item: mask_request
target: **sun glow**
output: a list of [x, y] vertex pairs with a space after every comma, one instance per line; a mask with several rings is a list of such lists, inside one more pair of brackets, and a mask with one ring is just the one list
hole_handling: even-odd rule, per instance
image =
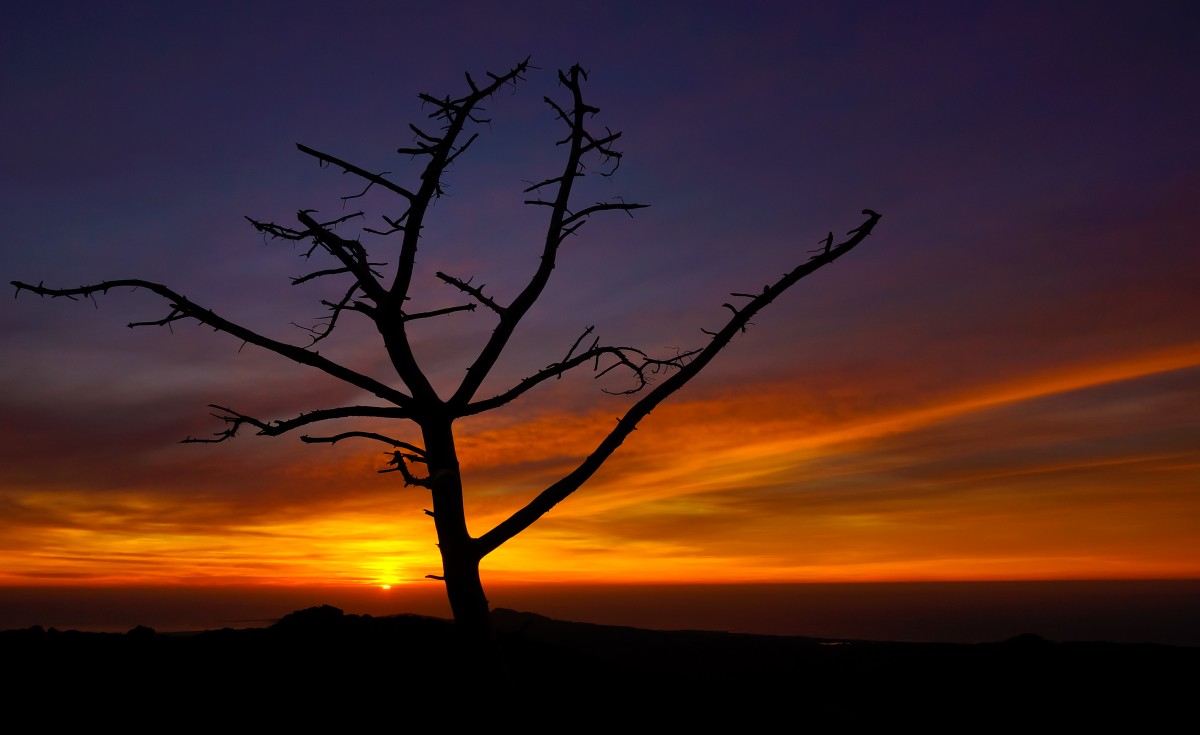
[[[1192, 577], [1200, 572], [1194, 532], [1197, 455], [1187, 419], [1173, 418], [1144, 438], [1123, 428], [1147, 421], [1161, 401], [1179, 403], [1191, 371], [1200, 363], [1200, 344], [1176, 349], [935, 395], [915, 394], [901, 405], [819, 411], [805, 405], [788, 384], [765, 384], [739, 396], [701, 396], [664, 407], [582, 491], [483, 561], [486, 580], [500, 582], [543, 580], [673, 582]], [[193, 474], [172, 468], [170, 477], [103, 494], [78, 489], [0, 486], [10, 510], [0, 515], [0, 584], [198, 584], [339, 585], [409, 594], [442, 569], [425, 497], [371, 482], [379, 456], [370, 449], [340, 457], [306, 453], [289, 466], [260, 471], [258, 492], [226, 499], [178, 479]], [[460, 440], [471, 529], [480, 534], [503, 520], [538, 489], [570, 470], [572, 458], [585, 455], [609, 421], [605, 413], [547, 413], [510, 426], [470, 426]], [[283, 495], [299, 498], [282, 513], [268, 504]], [[160, 482], [175, 493], [166, 500], [157, 493]], [[1111, 399], [1120, 383], [1129, 399]], [[347, 478], [363, 483], [346, 492]], [[179, 462], [208, 461], [184, 454]]]

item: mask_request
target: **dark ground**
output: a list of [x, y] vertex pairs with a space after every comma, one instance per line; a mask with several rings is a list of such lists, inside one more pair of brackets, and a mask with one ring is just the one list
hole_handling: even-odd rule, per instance
[[277, 730], [289, 724], [336, 723], [336, 732], [404, 728], [404, 723], [474, 721], [560, 731], [695, 725], [707, 730], [720, 723], [784, 725], [913, 724], [972, 730], [990, 725], [1150, 725], [1192, 721], [1200, 696], [1200, 648], [1093, 642], [1054, 643], [1033, 635], [985, 644], [905, 643], [830, 640], [688, 631], [668, 632], [564, 622], [507, 610], [495, 610], [496, 652], [482, 656], [463, 651], [449, 622], [420, 616], [362, 617], [324, 606], [290, 614], [268, 628], [164, 634], [140, 627], [124, 634], [29, 629], [0, 632], [0, 660], [4, 674], [3, 709], [11, 722], [33, 714], [42, 725], [83, 721], [170, 730], [179, 724], [233, 724]]

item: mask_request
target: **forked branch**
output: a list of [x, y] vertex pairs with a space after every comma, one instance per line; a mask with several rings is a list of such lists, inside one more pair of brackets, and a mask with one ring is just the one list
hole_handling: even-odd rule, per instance
[[774, 283], [769, 285], [732, 316], [721, 329], [713, 333], [710, 342], [662, 382], [657, 384], [626, 412], [593, 452], [570, 473], [544, 490], [527, 504], [478, 539], [476, 547], [481, 558], [528, 527], [587, 481], [636, 428], [639, 422], [664, 400], [691, 380], [739, 333], [749, 324], [749, 320], [795, 283], [850, 251], [870, 234], [882, 215], [869, 209], [863, 209], [869, 219], [849, 232], [853, 237], [798, 266]]
[[435, 275], [437, 278], [448, 284], [453, 286], [461, 291], [470, 295], [480, 303], [502, 316], [504, 312], [504, 308], [500, 306], [492, 299], [483, 294], [483, 289], [487, 284], [481, 284], [477, 287], [471, 285], [471, 279], [465, 281], [448, 275], [438, 270]]
[[[546, 97], [547, 102], [568, 127], [569, 133], [560, 143], [567, 143], [567, 157], [561, 174], [531, 185], [525, 192], [555, 189], [553, 200], [539, 198], [527, 202], [549, 208], [549, 214], [541, 257], [537, 268], [527, 284], [509, 306], [496, 312], [501, 316], [499, 322], [485, 345], [469, 368], [462, 382], [448, 402], [455, 414], [464, 415], [479, 388], [502, 354], [517, 326], [541, 295], [554, 270], [559, 249], [564, 239], [578, 229], [590, 215], [604, 211], [618, 210], [629, 213], [646, 205], [621, 201], [595, 204], [573, 213], [571, 207], [572, 190], [576, 179], [584, 175], [583, 157], [590, 153], [597, 153], [606, 160], [619, 155], [608, 146], [619, 137], [619, 133], [606, 132], [604, 136], [596, 137], [587, 131], [587, 119], [598, 113], [599, 109], [585, 103], [581, 86], [587, 74], [577, 65], [566, 72], [559, 72], [560, 83], [570, 92], [572, 101], [568, 109]], [[530, 378], [514, 389], [518, 395], [532, 385], [571, 368], [559, 364]], [[607, 348], [610, 354], [621, 354], [613, 351], [622, 348]]]
[[334, 444], [342, 440], [350, 438], [363, 438], [370, 439], [384, 443], [396, 448], [406, 450], [411, 453], [424, 457], [426, 452], [418, 446], [375, 432], [361, 431], [349, 431], [326, 437], [317, 437], [306, 435], [299, 437], [303, 443], [325, 443]]
[[[387, 179], [381, 174], [375, 174], [346, 161], [301, 144], [297, 143], [297, 148], [302, 152], [318, 159], [322, 163], [335, 165], [343, 169], [343, 172], [353, 174], [367, 181], [369, 185], [378, 185], [391, 191], [411, 201], [415, 195], [403, 187]], [[366, 190], [361, 193], [365, 194]]]
[[409, 199], [410, 205], [401, 220], [406, 220], [403, 229], [403, 238], [397, 272], [390, 291], [393, 303], [398, 305], [406, 299], [409, 293], [418, 244], [425, 215], [433, 200], [443, 195], [442, 178], [446, 169], [474, 140], [474, 135], [460, 146], [457, 140], [467, 123], [483, 121], [473, 114], [478, 106], [505, 86], [521, 80], [530, 65], [528, 57], [504, 74], [487, 73], [492, 82], [481, 88], [470, 79], [471, 93], [456, 99], [434, 97], [428, 94], [419, 95], [420, 99], [435, 108], [429, 117], [444, 124], [440, 135], [433, 135], [411, 126], [419, 140], [417, 149], [400, 149], [400, 152], [428, 156], [427, 164], [420, 177], [421, 186]]
[[387, 468], [378, 470], [379, 473], [399, 472], [403, 477], [405, 486], [415, 486], [431, 488], [429, 477], [419, 478], [412, 474], [407, 462], [425, 462], [424, 457], [406, 453], [398, 449], [388, 454], [391, 458], [387, 464]]
[[[403, 419], [412, 418], [408, 411], [398, 408], [366, 406], [352, 406], [315, 410], [287, 420], [264, 421], [223, 406], [210, 403], [210, 407], [221, 412], [211, 414], [225, 423], [225, 428], [221, 431], [214, 433], [211, 438], [201, 438], [187, 437], [181, 443], [220, 443], [235, 437], [241, 428], [248, 425], [258, 429], [258, 435], [267, 436], [278, 436], [303, 426], [330, 420], [359, 417], [369, 417]], [[401, 446], [420, 453], [419, 448], [385, 439], [395, 446]], [[302, 441], [313, 443], [320, 440], [312, 440], [307, 437], [302, 437]]]
[[[474, 402], [467, 406], [462, 415], [473, 415], [492, 410], [511, 402], [538, 385], [552, 378], [556, 379], [578, 367], [591, 364], [598, 379], [616, 370], [627, 370], [633, 380], [633, 384], [629, 389], [616, 391], [602, 389], [607, 393], [615, 395], [630, 395], [643, 391], [657, 376], [682, 367], [701, 350], [682, 351], [668, 358], [654, 358], [637, 348], [625, 346], [601, 346], [594, 342], [590, 348], [578, 354], [573, 353], [579, 343], [578, 339], [564, 360], [552, 364], [524, 379], [511, 388], [490, 398]], [[606, 357], [611, 359], [606, 366], [601, 367], [601, 360]], [[591, 327], [584, 334], [590, 333]]]
[[96, 294], [104, 294], [115, 288], [145, 289], [165, 299], [171, 310], [161, 320], [132, 322], [127, 326], [163, 326], [185, 319], [191, 319], [254, 345], [261, 347], [300, 364], [315, 368], [399, 407], [406, 408], [411, 405], [411, 397], [374, 379], [354, 371], [309, 350], [265, 337], [250, 329], [221, 317], [211, 310], [197, 304], [164, 285], [139, 279], [118, 279], [75, 288], [58, 289], [16, 281], [12, 281], [18, 295], [23, 290], [45, 297], [60, 298], [92, 297]]

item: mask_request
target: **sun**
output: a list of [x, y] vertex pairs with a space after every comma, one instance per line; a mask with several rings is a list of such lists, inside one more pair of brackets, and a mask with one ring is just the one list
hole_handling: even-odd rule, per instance
[[390, 590], [393, 586], [389, 584], [381, 584], [380, 587], [383, 590]]

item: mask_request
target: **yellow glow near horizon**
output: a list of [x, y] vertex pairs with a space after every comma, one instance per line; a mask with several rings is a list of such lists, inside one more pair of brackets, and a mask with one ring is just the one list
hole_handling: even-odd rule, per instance
[[[1028, 456], [1018, 465], [974, 457], [994, 451], [993, 432], [1023, 433], [1008, 409], [1084, 389], [1200, 365], [1200, 343], [1097, 365], [1016, 379], [960, 395], [915, 397], [906, 405], [821, 415], [804, 409], [791, 385], [763, 385], [737, 398], [686, 398], [661, 407], [584, 488], [482, 563], [488, 581], [618, 582], [881, 581], [999, 579], [1200, 577], [1200, 544], [1192, 521], [1199, 511], [1200, 447], [1179, 445], [1153, 452], [1134, 447], [1122, 456]], [[7, 490], [17, 512], [0, 519], [0, 584], [173, 584], [366, 585], [386, 590], [441, 573], [426, 492], [377, 483], [338, 500], [313, 492], [311, 500], [288, 505], [176, 504], [165, 491]], [[466, 423], [459, 448], [468, 492], [468, 523], [476, 536], [493, 526], [588, 454], [612, 422], [608, 412], [583, 415], [545, 414], [514, 425], [473, 431]], [[308, 482], [332, 486], [368, 474], [377, 451], [313, 456], [273, 482], [301, 489]], [[984, 441], [960, 457], [949, 453], [940, 429], [956, 442]], [[978, 423], [987, 427], [978, 440], [965, 431]]]

